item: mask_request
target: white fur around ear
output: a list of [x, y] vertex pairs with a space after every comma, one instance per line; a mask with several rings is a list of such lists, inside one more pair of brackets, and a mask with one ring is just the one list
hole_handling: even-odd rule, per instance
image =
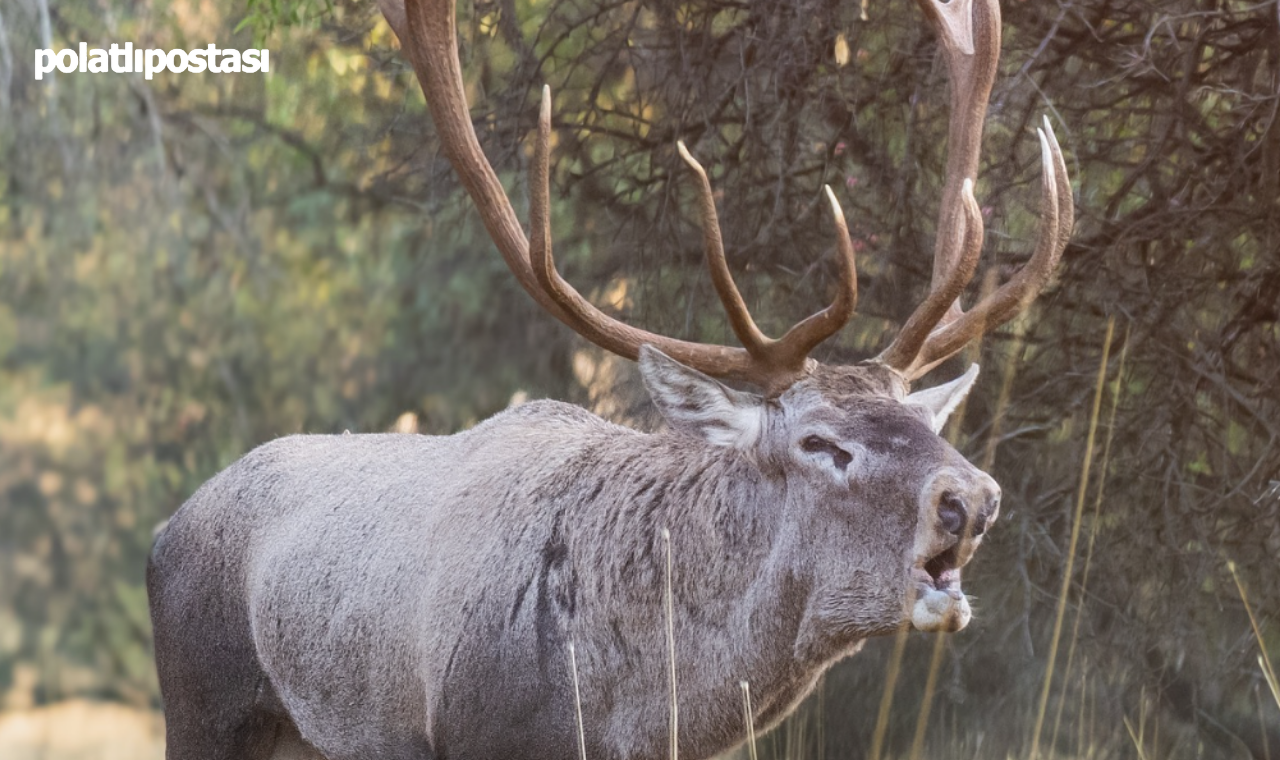
[[759, 439], [764, 425], [764, 400], [759, 396], [730, 389], [709, 376], [683, 365], [651, 346], [645, 345], [640, 348], [639, 364], [643, 379], [652, 399], [667, 420], [673, 427], [693, 432], [714, 445], [741, 448], [753, 446]]
[[945, 384], [910, 394], [905, 400], [904, 404], [921, 407], [930, 413], [931, 425], [935, 433], [939, 433], [950, 415], [966, 397], [973, 385], [979, 373], [979, 366], [975, 363], [960, 377]]

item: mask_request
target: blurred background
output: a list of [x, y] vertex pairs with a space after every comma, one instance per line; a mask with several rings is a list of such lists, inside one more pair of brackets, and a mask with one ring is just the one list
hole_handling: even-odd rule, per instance
[[[143, 572], [152, 532], [204, 480], [260, 443], [284, 434], [398, 430], [445, 435], [529, 397], [569, 399], [630, 425], [655, 425], [631, 364], [606, 357], [546, 315], [516, 286], [440, 155], [415, 78], [374, 6], [340, 0], [6, 0], [0, 7], [0, 757], [160, 758], [162, 749]], [[1055, 284], [1029, 312], [926, 381], [942, 382], [976, 359], [985, 371], [950, 437], [1004, 486], [1004, 514], [966, 577], [978, 616], [962, 634], [881, 639], [832, 671], [806, 706], [757, 748], [769, 758], [1029, 758], [1231, 758], [1280, 759], [1280, 697], [1267, 686], [1261, 652], [1280, 657], [1280, 2], [1223, 0], [1005, 0], [1003, 59], [991, 100], [978, 192], [989, 234], [970, 300], [1029, 257], [1038, 201], [1038, 119], [1053, 120], [1076, 185], [1078, 223]], [[820, 188], [830, 182], [848, 213], [859, 257], [859, 317], [815, 354], [823, 362], [855, 362], [883, 347], [926, 290], [945, 150], [948, 86], [934, 36], [911, 0], [462, 0], [458, 8], [467, 85], [483, 143], [523, 214], [528, 137], [543, 82], [554, 90], [553, 225], [561, 271], [587, 296], [636, 325], [691, 340], [734, 342], [702, 266], [691, 182], [673, 147], [681, 137], [713, 174], [732, 269], [760, 326], [774, 335], [830, 298], [836, 268]], [[32, 49], [74, 46], [270, 48], [271, 74], [56, 74], [34, 82]]]

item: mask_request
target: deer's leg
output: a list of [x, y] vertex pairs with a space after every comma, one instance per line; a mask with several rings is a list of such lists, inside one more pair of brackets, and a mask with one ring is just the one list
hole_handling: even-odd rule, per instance
[[148, 564], [147, 581], [151, 607], [157, 672], [165, 708], [167, 760], [268, 760], [272, 755], [282, 716], [271, 707], [278, 703], [267, 677], [258, 662], [243, 604], [234, 597], [232, 584], [191, 571], [189, 555], [157, 548]]
[[255, 689], [248, 673], [234, 667], [218, 672], [217, 663], [222, 660], [215, 656], [212, 663], [201, 662], [161, 643], [161, 637], [157, 635], [157, 660], [166, 663], [159, 667], [160, 684], [165, 703], [166, 738], [166, 760], [268, 760], [272, 757], [280, 731], [279, 720], [255, 705]]
[[263, 710], [257, 703], [258, 679], [265, 683], [265, 676], [257, 676], [250, 669], [223, 656], [229, 653], [215, 646], [210, 649], [188, 646], [186, 642], [165, 641], [166, 637], [158, 632], [156, 639], [158, 673], [165, 706], [167, 760], [267, 760], [272, 757], [279, 729], [279, 719]]

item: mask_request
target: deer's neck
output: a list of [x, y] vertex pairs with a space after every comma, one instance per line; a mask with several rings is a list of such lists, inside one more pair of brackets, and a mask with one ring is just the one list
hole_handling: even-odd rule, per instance
[[597, 666], [614, 678], [611, 687], [630, 694], [652, 694], [654, 713], [636, 718], [638, 731], [646, 721], [665, 727], [663, 694], [669, 669], [666, 596], [670, 577], [679, 699], [692, 712], [690, 725], [719, 726], [715, 736], [689, 736], [690, 747], [729, 745], [743, 737], [740, 682], [749, 681], [760, 726], [782, 716], [811, 686], [828, 662], [799, 647], [812, 584], [786, 527], [786, 484], [769, 475], [746, 455], [670, 434], [633, 439], [633, 445], [590, 453], [597, 465], [579, 470], [577, 487], [595, 495], [569, 507], [574, 514], [566, 528], [575, 562], [578, 605], [571, 626], [594, 638], [587, 667]]

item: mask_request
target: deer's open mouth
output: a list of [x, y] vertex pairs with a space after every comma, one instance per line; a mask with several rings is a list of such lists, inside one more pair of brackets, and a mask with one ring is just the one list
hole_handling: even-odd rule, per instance
[[912, 597], [909, 601], [911, 623], [917, 630], [954, 632], [963, 628], [971, 619], [971, 610], [967, 599], [961, 589], [957, 547], [952, 547], [947, 550], [918, 562], [912, 569]]
[[952, 585], [959, 587], [960, 577], [958, 565], [958, 554], [955, 546], [925, 561], [921, 567], [936, 590], [944, 590]]

